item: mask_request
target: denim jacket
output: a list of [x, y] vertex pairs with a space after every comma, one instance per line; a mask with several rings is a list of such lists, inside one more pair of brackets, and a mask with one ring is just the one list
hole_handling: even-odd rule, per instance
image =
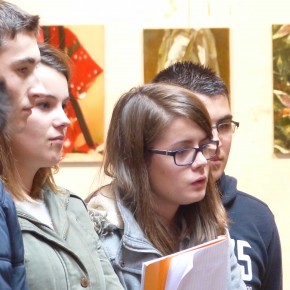
[[[130, 290], [138, 290], [141, 286], [141, 281], [142, 263], [154, 259], [162, 257], [162, 255], [150, 242], [146, 237], [133, 216], [130, 210], [124, 206], [118, 195], [112, 196], [98, 194], [89, 201], [88, 206], [91, 218], [94, 222], [96, 231], [98, 232], [107, 256], [111, 262], [116, 273], [125, 289]], [[240, 289], [246, 289], [245, 285], [242, 280], [240, 270], [232, 245], [229, 249], [228, 264], [228, 290]], [[180, 250], [186, 249], [189, 241], [185, 241], [180, 246]]]

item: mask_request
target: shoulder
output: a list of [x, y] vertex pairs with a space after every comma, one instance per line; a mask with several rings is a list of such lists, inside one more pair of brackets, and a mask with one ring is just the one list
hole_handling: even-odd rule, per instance
[[101, 218], [102, 222], [106, 219], [108, 223], [110, 223], [118, 228], [123, 228], [123, 220], [119, 209], [117, 205], [117, 202], [116, 197], [110, 185], [104, 187], [93, 196], [89, 200], [87, 205], [90, 212], [94, 217], [100, 220]]
[[87, 205], [90, 217], [92, 222], [93, 222], [94, 228], [102, 242], [103, 248], [107, 256], [113, 265], [117, 262], [115, 260], [118, 255], [120, 248], [123, 233], [122, 226], [122, 219], [119, 214], [114, 193], [106, 188], [102, 190], [90, 197]]
[[87, 208], [82, 198], [76, 194], [73, 193], [69, 190], [65, 188], [59, 187], [57, 192], [50, 191], [50, 197], [48, 198], [50, 201], [50, 206], [54, 206], [58, 205], [59, 206], [70, 216], [74, 216], [76, 220], [80, 223], [84, 222], [88, 222], [90, 220]]
[[17, 215], [15, 205], [13, 200], [9, 193], [6, 191], [1, 181], [0, 184], [0, 211], [1, 215], [5, 216], [5, 220], [6, 218], [8, 223], [12, 222], [15, 220], [17, 220]]
[[69, 199], [70, 197], [70, 201], [71, 203], [80, 204], [78, 205], [85, 207], [83, 208], [87, 208], [85, 203], [83, 199], [79, 196], [75, 194], [70, 192]]
[[243, 206], [245, 210], [250, 211], [256, 211], [256, 213], [262, 214], [268, 216], [273, 217], [273, 214], [269, 207], [265, 202], [254, 196], [239, 190], [237, 192], [237, 201], [240, 205], [241, 208]]
[[10, 195], [6, 190], [1, 180], [0, 181], [0, 206], [3, 208], [14, 208], [14, 203]]
[[263, 243], [268, 244], [273, 237], [278, 235], [278, 231], [274, 216], [272, 212], [266, 203], [255, 197], [251, 195], [244, 192], [238, 191], [235, 201], [227, 208], [228, 215], [230, 220], [230, 230], [231, 236], [235, 239], [244, 240], [248, 240], [257, 241], [257, 232], [259, 237], [259, 240]]
[[88, 235], [97, 236], [93, 226], [92, 219], [91, 220], [90, 214], [85, 203], [81, 197], [76, 194], [73, 193], [66, 189], [63, 190], [67, 191], [64, 194], [60, 193], [59, 196], [63, 199], [65, 195], [66, 197], [66, 201], [64, 201], [64, 205], [66, 209], [67, 214], [71, 220], [71, 224], [78, 224], [78, 226], [82, 227]]
[[58, 190], [59, 190], [57, 194], [58, 198], [62, 200], [63, 202], [68, 204], [68, 207], [74, 206], [79, 207], [83, 209], [87, 210], [86, 205], [82, 198], [76, 194], [65, 188], [58, 186]]
[[251, 194], [245, 192], [237, 189], [237, 181], [233, 176], [224, 175], [221, 181], [222, 188], [221, 188], [226, 200], [225, 205], [228, 211], [232, 211], [241, 214], [245, 213], [249, 213], [255, 212], [260, 215], [265, 215], [270, 217], [274, 217], [269, 207], [265, 202]]
[[[264, 233], [267, 227], [267, 234], [273, 231], [277, 231], [277, 228], [274, 216], [268, 205], [260, 199], [248, 193], [238, 190], [235, 186], [235, 188], [231, 193], [234, 198], [229, 199], [229, 201], [226, 205], [226, 209], [230, 219], [231, 229], [231, 234], [236, 228], [237, 232], [245, 231], [249, 231], [250, 229], [254, 229]], [[230, 180], [227, 175], [227, 183], [229, 184]]]

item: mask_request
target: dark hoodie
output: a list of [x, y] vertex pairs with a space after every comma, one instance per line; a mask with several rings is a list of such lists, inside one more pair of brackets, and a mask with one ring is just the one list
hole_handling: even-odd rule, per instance
[[237, 189], [237, 180], [230, 176], [223, 174], [218, 183], [224, 205], [228, 213], [230, 221], [229, 228], [230, 234], [235, 246], [235, 252], [242, 271], [242, 277], [249, 290], [282, 290], [282, 265], [281, 248], [279, 235], [273, 214], [269, 208], [265, 203], [258, 199]]

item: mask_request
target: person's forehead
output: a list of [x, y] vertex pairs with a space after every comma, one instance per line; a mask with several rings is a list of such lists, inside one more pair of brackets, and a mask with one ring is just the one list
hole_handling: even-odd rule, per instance
[[227, 96], [221, 95], [211, 96], [207, 96], [199, 94], [196, 94], [198, 98], [202, 101], [209, 113], [210, 117], [213, 123], [214, 122], [219, 121], [219, 120], [231, 115], [231, 111], [229, 101]]
[[230, 110], [230, 106], [228, 97], [224, 95], [221, 95], [209, 96], [201, 94], [195, 94], [203, 103], [207, 109], [217, 107], [226, 109]]
[[206, 103], [221, 102], [221, 101], [228, 104], [229, 106], [229, 100], [227, 96], [220, 94], [210, 96], [198, 93], [195, 93], [195, 94], [202, 102]]
[[34, 34], [29, 32], [20, 32], [13, 38], [8, 38], [4, 39], [3, 44], [0, 48], [0, 60], [5, 61], [13, 62], [26, 61], [31, 62], [40, 60], [40, 54], [36, 38]]
[[42, 63], [40, 63], [37, 68], [37, 75], [43, 86], [42, 90], [39, 94], [50, 98], [51, 99], [66, 99], [69, 97], [69, 93], [67, 80], [65, 76], [54, 68]]

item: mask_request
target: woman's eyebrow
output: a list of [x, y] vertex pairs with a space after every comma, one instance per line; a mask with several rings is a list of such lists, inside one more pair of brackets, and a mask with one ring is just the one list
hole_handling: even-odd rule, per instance
[[[43, 94], [44, 97], [56, 100], [60, 99], [56, 96], [51, 94]], [[66, 98], [62, 100], [63, 102], [68, 101], [71, 99], [70, 96], [67, 96]]]
[[26, 57], [28, 58], [19, 59], [14, 61], [13, 64], [16, 65], [30, 64], [34, 65], [32, 64], [36, 64], [39, 62], [35, 60], [37, 59], [35, 59], [31, 57]]

